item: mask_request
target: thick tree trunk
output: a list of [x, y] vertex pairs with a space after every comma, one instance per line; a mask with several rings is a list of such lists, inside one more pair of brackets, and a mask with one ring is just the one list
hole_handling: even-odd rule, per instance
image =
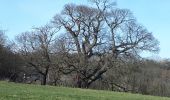
[[90, 84], [86, 81], [78, 81], [77, 83], [77, 87], [80, 88], [89, 88]]
[[78, 88], [82, 88], [82, 81], [77, 81], [77, 86]]

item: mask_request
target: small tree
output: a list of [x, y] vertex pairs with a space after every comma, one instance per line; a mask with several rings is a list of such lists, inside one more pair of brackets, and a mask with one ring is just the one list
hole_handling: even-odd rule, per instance
[[46, 85], [47, 77], [49, 70], [52, 66], [54, 66], [52, 59], [52, 56], [54, 52], [52, 50], [53, 45], [55, 42], [55, 35], [58, 30], [55, 27], [55, 29], [52, 27], [48, 25], [45, 25], [47, 26], [36, 28], [34, 28], [34, 30], [30, 32], [26, 32], [21, 34], [18, 36], [17, 37], [18, 42], [20, 45], [19, 44], [20, 50], [20, 52], [23, 56], [27, 64], [27, 66], [29, 66], [35, 69], [37, 73], [38, 73], [42, 76], [41, 83], [42, 85]]

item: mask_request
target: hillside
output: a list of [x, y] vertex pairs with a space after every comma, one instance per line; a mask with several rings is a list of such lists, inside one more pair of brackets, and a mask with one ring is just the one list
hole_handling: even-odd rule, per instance
[[169, 98], [165, 98], [150, 96], [146, 96], [137, 94], [123, 93], [105, 91], [101, 91], [86, 89], [82, 89], [70, 88], [62, 87], [44, 86], [37, 85], [21, 84], [12, 83], [1, 81], [0, 84], [0, 100], [170, 100]]

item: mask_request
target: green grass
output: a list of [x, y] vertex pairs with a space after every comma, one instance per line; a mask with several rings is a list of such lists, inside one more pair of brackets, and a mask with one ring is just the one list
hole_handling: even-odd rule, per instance
[[82, 89], [70, 88], [62, 87], [44, 86], [37, 85], [21, 84], [12, 83], [1, 81], [0, 84], [0, 100], [170, 100], [169, 98], [165, 98], [152, 96], [146, 96], [137, 94], [123, 93], [114, 92], [108, 91], [101, 91], [86, 89]]

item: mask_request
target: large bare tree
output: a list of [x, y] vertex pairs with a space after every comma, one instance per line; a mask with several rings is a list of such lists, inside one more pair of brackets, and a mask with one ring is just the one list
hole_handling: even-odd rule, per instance
[[123, 55], [129, 56], [132, 54], [138, 54], [142, 51], [146, 50], [147, 51], [154, 51], [154, 52], [159, 50], [158, 46], [158, 42], [150, 32], [144, 27], [138, 23], [130, 11], [126, 9], [119, 9], [114, 7], [106, 0], [91, 0], [96, 5], [92, 7], [84, 5], [66, 4], [61, 14], [57, 14], [54, 18], [52, 22], [58, 27], [59, 26], [63, 27], [66, 31], [66, 34], [70, 36], [72, 41], [70, 45], [72, 45], [68, 53], [72, 55], [76, 55], [73, 59], [74, 63], [70, 61], [71, 57], [67, 62], [67, 65], [71, 71], [75, 71], [79, 74], [78, 83], [79, 87], [89, 87], [91, 83], [92, 83], [98, 79], [106, 72], [111, 68], [116, 67], [116, 60]]

